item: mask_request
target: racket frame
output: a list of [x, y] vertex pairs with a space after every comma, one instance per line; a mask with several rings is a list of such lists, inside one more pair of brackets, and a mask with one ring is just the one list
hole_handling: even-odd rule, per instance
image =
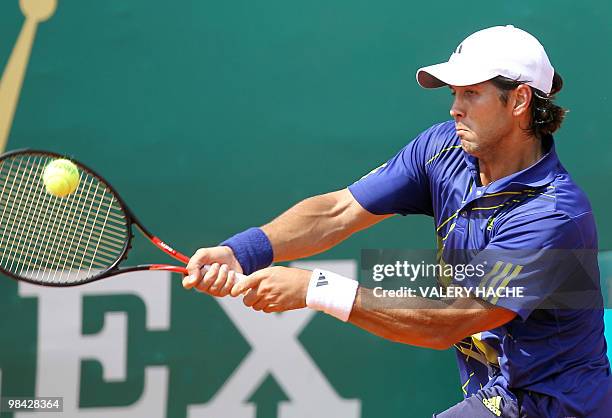
[[23, 276], [16, 275], [6, 270], [0, 265], [0, 273], [19, 281], [50, 287], [72, 287], [90, 283], [113, 276], [136, 271], [167, 271], [179, 273], [186, 275], [188, 271], [183, 267], [166, 264], [143, 264], [126, 267], [118, 267], [122, 262], [126, 260], [134, 237], [133, 229], [135, 225], [143, 235], [156, 247], [171, 257], [187, 265], [190, 258], [176, 250], [165, 242], [150, 233], [142, 224], [134, 214], [113, 186], [102, 176], [92, 169], [81, 162], [64, 155], [49, 151], [25, 148], [9, 151], [0, 156], [0, 162], [20, 154], [38, 154], [55, 158], [65, 158], [75, 163], [80, 170], [84, 170], [95, 177], [111, 191], [125, 215], [127, 234], [127, 238], [121, 253], [117, 258], [108, 268], [82, 281], [65, 283], [36, 281]]

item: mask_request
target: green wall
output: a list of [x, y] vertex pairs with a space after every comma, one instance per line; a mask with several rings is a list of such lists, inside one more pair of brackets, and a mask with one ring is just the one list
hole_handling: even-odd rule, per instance
[[[612, 220], [609, 216], [612, 150], [606, 124], [611, 103], [605, 80], [612, 71], [612, 5], [609, 1], [451, 2], [416, 3], [396, 0], [224, 1], [60, 0], [54, 17], [39, 26], [7, 149], [27, 147], [53, 150], [73, 156], [102, 172], [152, 231], [188, 254], [249, 226], [262, 224], [303, 197], [342, 188], [387, 159], [425, 127], [449, 117], [450, 94], [445, 89], [430, 91], [419, 89], [413, 77], [418, 67], [445, 60], [464, 37], [482, 27], [510, 23], [534, 33], [544, 44], [554, 65], [566, 80], [558, 102], [572, 110], [557, 138], [558, 152], [567, 169], [590, 196], [598, 223], [601, 249], [612, 248]], [[88, 359], [82, 363], [79, 407], [130, 405], [143, 393], [145, 366], [165, 365], [169, 371], [167, 417], [187, 417], [187, 405], [208, 402], [248, 352], [250, 346], [213, 299], [183, 291], [176, 279], [171, 286], [170, 325], [165, 331], [151, 331], [146, 324], [144, 303], [133, 295], [83, 297], [83, 336], [101, 331], [104, 312], [128, 312], [127, 374], [124, 380], [104, 383], [100, 362]], [[361, 417], [429, 416], [461, 398], [452, 351], [438, 352], [390, 343], [319, 314], [298, 335], [301, 343], [341, 397], [361, 400]], [[37, 298], [20, 296], [16, 282], [0, 282], [1, 396], [35, 394], [37, 360]], [[434, 248], [432, 221], [424, 217], [396, 217], [362, 233], [315, 259], [324, 260], [358, 259], [360, 248]], [[0, 1], [0, 72], [4, 68], [24, 21], [16, 0]], [[258, 418], [271, 418], [282, 390], [273, 378], [266, 378], [257, 391]], [[144, 262], [157, 255], [156, 250], [137, 244], [129, 261]]]

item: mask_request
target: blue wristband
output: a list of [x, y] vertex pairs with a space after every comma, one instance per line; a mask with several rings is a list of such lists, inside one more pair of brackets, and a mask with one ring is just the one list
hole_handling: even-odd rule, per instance
[[235, 256], [243, 270], [244, 274], [248, 275], [258, 270], [269, 266], [273, 260], [273, 252], [271, 244], [267, 236], [260, 228], [252, 227], [231, 237], [220, 244], [222, 246], [229, 246], [233, 251]]

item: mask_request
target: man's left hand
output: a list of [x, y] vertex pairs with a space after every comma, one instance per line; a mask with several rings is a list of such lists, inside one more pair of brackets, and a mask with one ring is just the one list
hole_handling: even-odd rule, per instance
[[260, 270], [250, 275], [245, 279], [234, 285], [231, 291], [231, 295], [235, 297], [246, 292], [246, 294], [243, 299], [244, 304], [258, 311], [263, 311], [267, 313], [274, 312], [281, 312], [306, 307], [306, 296], [312, 271], [276, 266]]

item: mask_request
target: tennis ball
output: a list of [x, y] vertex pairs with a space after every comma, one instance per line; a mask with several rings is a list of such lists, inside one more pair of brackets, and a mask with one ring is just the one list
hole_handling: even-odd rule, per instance
[[80, 180], [79, 172], [77, 166], [67, 159], [56, 159], [48, 164], [45, 168], [43, 174], [43, 182], [49, 194], [59, 197], [64, 197], [74, 192], [78, 187]]

